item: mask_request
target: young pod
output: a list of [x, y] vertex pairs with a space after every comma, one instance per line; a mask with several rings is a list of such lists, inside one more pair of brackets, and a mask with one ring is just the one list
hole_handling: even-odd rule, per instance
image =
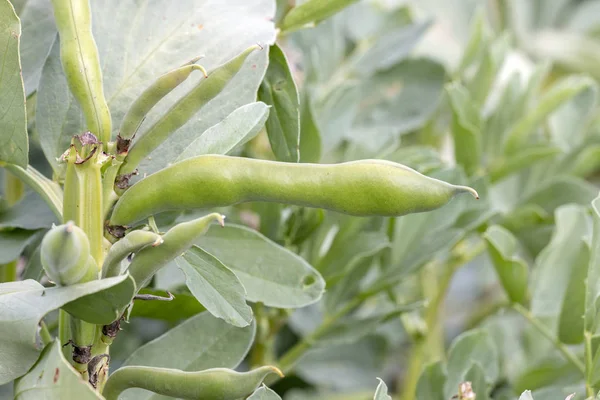
[[204, 79], [184, 96], [161, 118], [141, 136], [137, 139], [131, 147], [120, 170], [121, 175], [132, 173], [140, 163], [143, 158], [147, 156], [170, 136], [174, 132], [182, 126], [206, 104], [224, 90], [227, 85], [239, 71], [247, 58], [252, 52], [260, 47], [256, 45], [249, 48], [228, 62], [212, 71], [207, 79]]
[[47, 232], [42, 241], [40, 251], [42, 264], [44, 269], [50, 280], [61, 286], [66, 286], [90, 280], [90, 274], [97, 273], [97, 270], [90, 272], [90, 266], [96, 267], [94, 263], [89, 263], [90, 253], [90, 245], [87, 237], [83, 230], [70, 221], [63, 225], [53, 227]]
[[155, 247], [163, 243], [162, 237], [158, 234], [151, 231], [136, 230], [129, 233], [124, 237], [113, 245], [112, 245], [105, 258], [102, 269], [102, 278], [118, 276], [120, 275], [121, 269], [121, 261], [123, 260], [129, 255], [133, 253], [137, 253], [146, 247], [151, 246]]
[[127, 152], [130, 140], [134, 137], [139, 127], [150, 110], [163, 98], [188, 78], [193, 71], [198, 70], [202, 71], [206, 79], [207, 73], [203, 67], [193, 63], [199, 59], [197, 58], [190, 63], [165, 74], [156, 79], [135, 101], [128, 110], [122, 121], [117, 139], [117, 152], [122, 153]]
[[241, 373], [233, 370], [222, 368], [217, 368], [196, 372], [190, 372], [173, 369], [137, 366], [126, 366], [117, 370], [110, 376], [102, 393], [107, 400], [117, 400], [120, 393], [129, 388], [141, 388], [169, 397], [185, 399], [220, 400], [235, 400], [243, 398], [251, 394], [263, 381], [267, 375], [272, 374], [283, 375], [278, 368], [271, 366], [263, 366], [250, 371]]
[[60, 55], [62, 64], [70, 90], [80, 105], [86, 120], [88, 130], [98, 137], [101, 142], [106, 143], [110, 140], [112, 123], [109, 109], [104, 95], [101, 70], [97, 47], [92, 34], [91, 15], [89, 0], [52, 0], [54, 15], [60, 38]]
[[406, 166], [385, 160], [365, 160], [334, 164], [289, 163], [216, 155], [203, 155], [176, 163], [140, 181], [126, 191], [116, 204], [111, 217], [111, 225], [126, 225], [165, 210], [198, 209], [227, 206], [244, 202], [258, 201], [273, 202], [325, 209], [356, 216], [400, 216], [405, 214], [429, 211], [443, 206], [459, 193], [469, 193], [478, 198], [476, 191], [469, 187], [458, 186], [425, 176]]
[[222, 227], [224, 223], [224, 216], [217, 213], [213, 213], [188, 222], [181, 223], [173, 227], [162, 237], [163, 242], [160, 246], [144, 248], [135, 255], [128, 269], [135, 282], [138, 289], [143, 288], [157, 271], [171, 261], [189, 249], [199, 237], [205, 233], [213, 221], [218, 221]]

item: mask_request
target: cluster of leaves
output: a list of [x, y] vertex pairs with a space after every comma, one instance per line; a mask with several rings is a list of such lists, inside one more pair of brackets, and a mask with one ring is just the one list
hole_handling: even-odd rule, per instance
[[[382, 158], [406, 164], [428, 175], [477, 188], [482, 200], [478, 203], [459, 198], [438, 211], [395, 218], [356, 218], [310, 209], [257, 203], [221, 210], [230, 221], [224, 229], [212, 229], [190, 251], [159, 272], [144, 294], [164, 295], [169, 290], [176, 296], [172, 302], [136, 302], [111, 350], [112, 366], [141, 365], [192, 370], [277, 363], [289, 376], [275, 386], [259, 388], [251, 399], [297, 399], [370, 398], [380, 375], [405, 399], [444, 400], [456, 395], [462, 382], [469, 381], [478, 399], [513, 399], [529, 388], [536, 400], [564, 398], [574, 392], [591, 396], [600, 383], [600, 352], [596, 333], [600, 270], [600, 215], [595, 176], [600, 166], [600, 127], [598, 117], [598, 23], [592, 18], [596, 1], [505, 1], [473, 13], [471, 3], [380, 1], [331, 1], [335, 6], [314, 17], [315, 27], [303, 29], [301, 9], [266, 0], [236, 3], [187, 0], [174, 9], [167, 0], [153, 5], [161, 13], [148, 13], [132, 1], [92, 1], [94, 32], [103, 67], [105, 91], [116, 127], [132, 102], [155, 77], [203, 53], [202, 64], [210, 70], [254, 43], [271, 44], [269, 51], [255, 52], [225, 90], [139, 166], [148, 175], [173, 162], [202, 154], [233, 154], [295, 162], [337, 162], [362, 158]], [[0, 286], [0, 383], [7, 383], [29, 371], [13, 388], [23, 398], [45, 387], [38, 379], [42, 371], [59, 371], [62, 394], [85, 386], [72, 372], [56, 343], [43, 348], [35, 340], [42, 318], [53, 333], [54, 310], [62, 307], [80, 318], [99, 324], [111, 323], [131, 300], [133, 288], [125, 276], [65, 288], [47, 287], [37, 251], [43, 233], [58, 219], [37, 194], [28, 191], [18, 204], [0, 206], [0, 265], [21, 257], [21, 282]], [[30, 150], [25, 140], [0, 148], [0, 160], [25, 167], [28, 162], [54, 181], [37, 179], [45, 185], [57, 185], [64, 173], [56, 160], [85, 124], [61, 68], [51, 7], [46, 0], [13, 1], [22, 29], [20, 55], [27, 107], [0, 117], [0, 129], [15, 132], [16, 113], [27, 114]], [[1, 8], [11, 6], [0, 0], [1, 41], [21, 29]], [[155, 217], [161, 231], [196, 215], [167, 213]], [[15, 74], [0, 76], [0, 105], [8, 104], [4, 93], [19, 93], [19, 86], [8, 86]], [[160, 107], [163, 112], [189, 89], [187, 82], [167, 97]], [[138, 389], [126, 391], [121, 398], [154, 398], [151, 392]], [[3, 55], [18, 76], [18, 50]], [[382, 380], [374, 399], [390, 399]], [[275, 27], [268, 17], [274, 17], [283, 34], [277, 47]], [[143, 124], [151, 124], [162, 115], [157, 110]], [[80, 397], [99, 398], [91, 389]], [[43, 374], [49, 384], [55, 375]]]

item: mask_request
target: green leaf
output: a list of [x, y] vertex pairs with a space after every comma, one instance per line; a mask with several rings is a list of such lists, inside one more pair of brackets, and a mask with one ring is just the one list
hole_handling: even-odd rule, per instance
[[229, 224], [222, 229], [211, 230], [196, 243], [201, 248], [214, 256], [235, 273], [247, 291], [247, 300], [254, 302], [261, 302], [268, 306], [283, 308], [296, 308], [305, 306], [319, 300], [323, 293], [325, 284], [321, 275], [302, 258], [288, 250], [276, 244], [257, 232], [245, 227]]
[[28, 163], [28, 139], [24, 88], [21, 73], [21, 66], [19, 50], [21, 31], [21, 24], [9, 0], [0, 0], [0, 65], [2, 65], [2, 72], [0, 76], [0, 107], [0, 155], [0, 162], [6, 162], [26, 167]]
[[34, 230], [42, 228], [50, 228], [53, 223], [60, 223], [56, 217], [48, 207], [48, 206], [38, 195], [33, 192], [28, 192], [19, 202], [9, 209], [0, 212], [0, 230], [11, 228], [17, 228], [29, 230]]
[[[102, 62], [104, 91], [110, 108], [114, 127], [118, 127], [125, 113], [131, 104], [153, 80], [162, 74], [186, 63], [192, 58], [203, 55], [202, 64], [209, 71], [256, 43], [269, 44], [275, 40], [275, 28], [271, 20], [275, 12], [274, 1], [266, 0], [239, 3], [236, 7], [220, 2], [214, 3], [192, 0], [182, 0], [175, 9], [169, 0], [160, 0], [152, 5], [153, 9], [169, 10], [168, 15], [150, 12], [133, 0], [99, 0], [91, 3], [94, 36]], [[179, 129], [138, 167], [141, 173], [152, 173], [173, 162], [200, 133], [217, 124], [239, 107], [254, 102], [257, 90], [266, 69], [267, 51], [257, 51], [249, 57], [240, 71], [221, 93], [200, 111], [201, 117], [194, 117]], [[83, 119], [70, 94], [60, 64], [58, 49], [55, 45], [43, 69], [38, 92], [38, 112], [36, 120], [46, 157], [56, 171], [60, 173], [55, 159], [64, 152], [73, 133], [83, 131]], [[201, 79], [199, 75], [189, 79], [161, 101], [161, 105], [149, 114], [140, 129], [140, 135], [193, 86]], [[121, 40], [125, 37], [136, 40]]]
[[[166, 368], [172, 368], [190, 371], [198, 371], [211, 368], [235, 368], [245, 357], [254, 339], [255, 331], [255, 323], [243, 328], [238, 328], [212, 316], [206, 311], [187, 320], [164, 334], [140, 347], [130, 355], [123, 364], [128, 366], [139, 365]], [[123, 400], [140, 400], [160, 397], [148, 391], [137, 389], [130, 389], [119, 397]]]
[[600, 319], [600, 304], [598, 300], [600, 297], [600, 195], [592, 201], [592, 218], [593, 224], [590, 249], [591, 253], [588, 268], [586, 285], [585, 306], [585, 329], [589, 332], [595, 333]]
[[16, 229], [15, 230], [5, 231], [0, 231], [0, 264], [5, 264], [16, 260], [21, 254], [27, 245], [34, 239], [35, 231]]
[[263, 385], [255, 391], [252, 395], [247, 398], [247, 400], [281, 400], [281, 397], [275, 392], [267, 387]]
[[102, 291], [118, 284], [128, 277], [123, 276], [84, 283], [66, 287], [59, 287], [45, 288], [37, 282], [30, 280], [0, 284], [0, 307], [3, 311], [3, 321], [0, 325], [0, 335], [3, 339], [0, 344], [0, 385], [11, 381], [24, 374], [37, 360], [40, 350], [37, 345], [36, 335], [39, 321], [49, 312], [86, 295]]
[[482, 330], [472, 330], [463, 333], [455, 339], [449, 351], [448, 360], [448, 370], [447, 379], [444, 385], [444, 392], [445, 398], [449, 398], [456, 394], [458, 389], [458, 385], [466, 380], [466, 376], [474, 365], [479, 364], [484, 374], [485, 380], [490, 383], [495, 382], [499, 375], [498, 356], [497, 350], [494, 343], [488, 333]]
[[418, 400], [445, 400], [443, 389], [447, 378], [444, 366], [441, 362], [436, 362], [426, 366], [421, 374], [417, 384], [416, 395]]
[[308, 0], [302, 4], [293, 8], [284, 18], [281, 24], [281, 30], [287, 33], [301, 28], [309, 24], [314, 24], [319, 22], [332, 16], [346, 7], [356, 2], [358, 0], [331, 0], [327, 1], [315, 0]]
[[454, 82], [447, 87], [447, 90], [452, 108], [453, 113], [452, 126], [452, 131], [454, 139], [454, 145], [455, 157], [458, 164], [462, 166], [468, 175], [473, 175], [476, 171], [480, 164], [481, 152], [481, 127], [482, 123], [478, 108], [471, 98], [469, 92], [459, 82]]
[[229, 154], [256, 136], [263, 127], [269, 113], [268, 106], [261, 102], [254, 102], [241, 107], [235, 110], [222, 121], [208, 129], [186, 147], [181, 154], [177, 157], [176, 162], [189, 158], [205, 154]]
[[73, 316], [88, 322], [101, 325], [107, 325], [117, 320], [122, 315], [126, 308], [131, 302], [136, 292], [135, 282], [128, 274], [124, 280], [120, 275], [121, 280], [119, 283], [104, 290], [84, 296], [66, 304], [62, 308]]
[[[583, 338], [583, 322], [585, 289], [581, 280], [581, 269], [587, 269], [589, 258], [589, 250], [584, 238], [588, 235], [590, 228], [590, 222], [585, 208], [577, 205], [565, 205], [558, 208], [555, 213], [556, 226], [551, 241], [537, 257], [531, 280], [532, 284], [531, 290], [532, 294], [531, 308], [532, 314], [541, 319], [550, 327], [551, 331], [558, 331], [561, 340], [566, 340], [570, 342], [580, 342]], [[572, 285], [581, 286], [574, 292], [566, 291]], [[566, 302], [575, 307], [571, 310], [565, 310]], [[570, 328], [564, 324], [573, 324]]]
[[488, 245], [488, 251], [501, 283], [509, 299], [513, 302], [524, 304], [527, 299], [528, 271], [528, 265], [517, 253], [517, 239], [507, 230], [497, 225], [493, 225], [486, 230], [484, 237]]
[[271, 106], [266, 124], [266, 128], [271, 147], [278, 161], [299, 162], [300, 126], [300, 102], [297, 88], [285, 54], [279, 46], [275, 44], [270, 47], [269, 54], [269, 66], [258, 92], [259, 99]]
[[524, 117], [517, 121], [511, 129], [506, 135], [504, 149], [506, 154], [513, 153], [528, 142], [529, 137], [537, 126], [561, 105], [568, 101], [582, 91], [586, 90], [594, 85], [594, 81], [587, 77], [574, 76], [570, 76], [553, 85], [539, 100], [533, 110], [527, 113]]
[[463, 74], [464, 70], [478, 59], [488, 40], [489, 33], [487, 27], [486, 15], [482, 8], [477, 8], [476, 12], [472, 19], [470, 32], [469, 36], [469, 40], [465, 47], [459, 66], [457, 69], [457, 75], [459, 76]]
[[495, 159], [489, 167], [490, 180], [493, 182], [499, 181], [514, 173], [519, 172], [523, 169], [529, 167], [535, 163], [549, 159], [555, 156], [562, 151], [558, 148], [544, 144], [527, 147], [509, 155], [508, 157], [501, 156]]
[[308, 95], [305, 93], [300, 112], [300, 141], [299, 145], [300, 157], [300, 162], [311, 163], [318, 163], [321, 158], [321, 135], [314, 119], [314, 113]]
[[186, 284], [196, 298], [210, 313], [226, 322], [235, 326], [242, 327], [249, 325], [252, 320], [252, 309], [246, 304], [245, 297], [246, 293], [244, 288], [234, 273], [213, 256], [196, 246], [194, 246], [182, 256], [176, 259], [176, 263], [186, 276]]
[[521, 204], [533, 204], [541, 206], [547, 213], [552, 213], [563, 204], [574, 203], [582, 205], [588, 205], [596, 196], [598, 191], [596, 187], [582, 179], [568, 176], [561, 176], [553, 179], [536, 188], [533, 192], [526, 196], [521, 200]]
[[14, 395], [16, 400], [35, 400], [39, 399], [52, 400], [60, 400], [76, 397], [77, 399], [86, 400], [100, 400], [101, 398], [94, 390], [70, 364], [63, 356], [60, 343], [56, 340], [45, 347], [38, 360], [29, 372], [15, 382]]
[[383, 380], [379, 378], [378, 377], [379, 383], [376, 390], [374, 395], [373, 400], [392, 400], [392, 397], [388, 395], [388, 390], [387, 386]]
[[392, 67], [407, 58], [410, 53], [431, 25], [431, 21], [427, 21], [422, 23], [417, 23], [397, 28], [385, 33], [380, 36], [370, 40], [366, 40], [370, 45], [364, 46], [365, 50], [361, 52], [356, 52], [356, 56], [350, 58], [348, 61], [358, 76], [370, 76], [379, 71], [383, 71]]
[[[129, 317], [140, 317], [167, 321], [173, 323], [189, 318], [206, 310], [198, 301], [196, 298], [188, 293], [183, 293], [173, 292], [174, 299], [168, 302], [150, 301], [137, 301], [130, 312]], [[149, 294], [164, 297], [169, 297], [166, 291], [145, 288], [139, 291], [139, 294]]]
[[490, 399], [489, 394], [488, 384], [486, 382], [486, 377], [484, 372], [482, 368], [479, 363], [475, 362], [467, 372], [464, 379], [467, 382], [471, 382], [472, 389], [476, 396], [476, 399], [481, 400], [486, 400]]
[[309, 350], [299, 361], [295, 368], [296, 373], [303, 379], [316, 385], [321, 385], [333, 389], [343, 390], [349, 392], [365, 389], [372, 390], [373, 377], [381, 375], [385, 356], [387, 352], [387, 346], [384, 339], [378, 336], [369, 336], [355, 343]]
[[52, 3], [44, 0], [26, 0], [24, 7], [19, 13], [22, 27], [22, 38], [20, 49], [22, 68], [22, 72], [26, 95], [28, 96], [37, 90], [38, 85], [44, 63], [49, 52], [56, 38], [57, 30], [53, 15], [52, 7]]

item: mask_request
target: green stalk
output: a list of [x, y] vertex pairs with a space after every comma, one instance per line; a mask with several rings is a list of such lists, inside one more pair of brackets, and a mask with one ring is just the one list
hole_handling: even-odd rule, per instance
[[40, 336], [42, 341], [44, 345], [46, 345], [52, 342], [53, 338], [48, 329], [48, 328], [43, 320], [40, 323]]
[[59, 311], [58, 326], [58, 333], [59, 341], [61, 345], [63, 356], [73, 364], [72, 357], [70, 351], [69, 352], [70, 347], [65, 345], [69, 342], [71, 336], [70, 329], [70, 320], [71, 316], [64, 310], [60, 309]]
[[[13, 206], [23, 197], [24, 189], [22, 181], [12, 174], [5, 170], [4, 183], [4, 192], [6, 201], [9, 206]], [[13, 261], [0, 266], [0, 282], [12, 282], [18, 280], [17, 271], [18, 260]]]
[[594, 389], [592, 379], [593, 364], [592, 343], [592, 333], [586, 330], [584, 331], [585, 345], [585, 375], [586, 389], [586, 393], [588, 397], [593, 398], [595, 390]]
[[527, 309], [520, 304], [514, 303], [510, 307], [520, 314], [533, 326], [537, 329], [539, 333], [551, 342], [554, 346], [565, 358], [568, 361], [575, 367], [586, 377], [586, 368], [582, 361], [565, 346], [546, 326]]

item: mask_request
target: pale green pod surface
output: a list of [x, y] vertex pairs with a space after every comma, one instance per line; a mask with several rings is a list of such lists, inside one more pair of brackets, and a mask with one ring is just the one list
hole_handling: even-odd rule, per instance
[[250, 371], [241, 373], [233, 370], [222, 368], [217, 368], [196, 372], [189, 372], [173, 369], [136, 366], [127, 366], [116, 370], [109, 378], [102, 394], [108, 400], [117, 400], [120, 393], [129, 388], [142, 388], [166, 396], [194, 400], [200, 399], [205, 400], [236, 400], [250, 395], [262, 382], [267, 375], [272, 374], [283, 375], [278, 368], [271, 366], [263, 366]]
[[120, 127], [119, 136], [121, 139], [128, 140], [132, 139], [149, 111], [163, 98], [188, 78], [194, 70], [199, 70], [203, 71], [206, 78], [206, 73], [201, 65], [189, 64], [171, 71], [159, 77], [140, 95], [130, 107], [124, 117]]
[[198, 209], [227, 206], [243, 202], [258, 201], [274, 202], [325, 209], [356, 216], [400, 216], [405, 214], [429, 211], [443, 206], [459, 193], [469, 193], [478, 198], [476, 191], [468, 187], [455, 185], [425, 176], [403, 165], [383, 160], [366, 160], [335, 164], [288, 163], [217, 155], [204, 155], [176, 163], [140, 181], [126, 191], [116, 204], [111, 217], [111, 225], [127, 225], [165, 210]]
[[58, 285], [66, 286], [81, 282], [85, 278], [89, 275], [88, 262], [90, 255], [90, 245], [88, 239], [83, 230], [78, 227], [72, 222], [67, 222], [66, 224], [54, 227], [47, 232], [42, 241], [41, 246], [41, 261], [44, 269], [49, 278]]
[[208, 78], [204, 79], [184, 96], [160, 119], [141, 136], [132, 145], [120, 170], [121, 174], [132, 173], [139, 164], [143, 158], [147, 156], [170, 136], [174, 132], [182, 126], [200, 110], [206, 104], [224, 90], [227, 85], [239, 71], [247, 58], [252, 52], [261, 47], [254, 45], [223, 65], [210, 72]]
[[120, 273], [121, 265], [121, 261], [125, 259], [129, 254], [136, 253], [149, 246], [155, 247], [163, 243], [162, 237], [158, 234], [151, 231], [136, 230], [129, 233], [124, 237], [113, 245], [112, 245], [105, 258], [102, 269], [102, 278], [118, 276]]
[[155, 273], [169, 262], [179, 256], [190, 248], [198, 238], [206, 232], [213, 221], [218, 221], [222, 227], [224, 223], [224, 216], [217, 213], [213, 213], [188, 222], [181, 223], [173, 227], [162, 237], [163, 242], [160, 246], [154, 247], [147, 247], [135, 255], [129, 267], [128, 271], [133, 278], [138, 289], [143, 288], [150, 280]]

